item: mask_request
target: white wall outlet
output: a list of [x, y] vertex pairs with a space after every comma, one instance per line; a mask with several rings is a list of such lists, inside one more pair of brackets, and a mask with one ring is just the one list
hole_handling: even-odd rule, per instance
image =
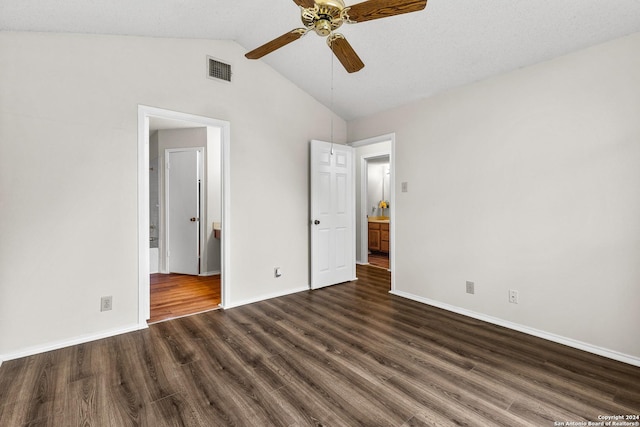
[[402, 182], [401, 185], [401, 192], [408, 192], [408, 182]]
[[274, 270], [274, 277], [277, 278], [281, 277], [282, 276], [282, 272], [280, 267], [275, 267]]
[[509, 302], [514, 304], [518, 304], [518, 291], [516, 290], [509, 290]]
[[101, 307], [100, 311], [107, 311], [112, 310], [112, 296], [105, 296], [101, 298]]
[[468, 281], [466, 281], [466, 293], [470, 294], [474, 294], [474, 282]]

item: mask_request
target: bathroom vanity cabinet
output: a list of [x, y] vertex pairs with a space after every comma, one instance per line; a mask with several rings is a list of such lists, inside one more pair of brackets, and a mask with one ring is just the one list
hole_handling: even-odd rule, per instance
[[378, 252], [387, 253], [389, 252], [389, 220], [381, 220], [369, 219], [368, 226], [368, 246], [369, 250]]

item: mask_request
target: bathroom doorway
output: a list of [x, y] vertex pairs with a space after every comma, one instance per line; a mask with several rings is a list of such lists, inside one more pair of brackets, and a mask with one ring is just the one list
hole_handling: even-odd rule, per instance
[[[349, 144], [355, 149], [356, 175], [356, 260], [358, 264], [371, 265], [377, 266], [391, 271], [391, 291], [394, 287], [395, 245], [395, 219], [394, 164], [395, 134], [388, 134], [377, 137], [356, 141]], [[373, 178], [373, 182], [369, 186], [369, 175]]]
[[389, 154], [378, 157], [364, 157], [365, 165], [365, 178], [363, 182], [363, 196], [361, 200], [366, 210], [367, 224], [367, 233], [362, 234], [362, 246], [367, 248], [367, 260], [362, 259], [369, 264], [380, 268], [389, 269], [390, 241], [389, 243], [390, 231], [390, 163]]

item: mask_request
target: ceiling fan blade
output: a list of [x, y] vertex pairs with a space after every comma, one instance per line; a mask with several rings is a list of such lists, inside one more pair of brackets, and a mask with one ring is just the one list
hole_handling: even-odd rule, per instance
[[414, 12], [422, 10], [426, 7], [427, 0], [369, 0], [354, 5], [347, 9], [348, 22], [354, 23], [383, 18], [406, 13]]
[[303, 28], [299, 28], [284, 34], [245, 54], [245, 57], [249, 59], [258, 59], [290, 43], [297, 40], [303, 36], [308, 30]]
[[314, 0], [293, 0], [297, 5], [302, 7], [305, 8], [313, 8], [315, 4]]
[[360, 70], [364, 67], [364, 64], [347, 40], [341, 34], [335, 33], [326, 39], [329, 45], [329, 46], [335, 55], [340, 61], [346, 70], [350, 73], [356, 72]]

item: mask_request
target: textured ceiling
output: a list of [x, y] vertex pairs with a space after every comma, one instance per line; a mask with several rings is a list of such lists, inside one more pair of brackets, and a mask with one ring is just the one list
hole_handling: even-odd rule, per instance
[[[458, 86], [556, 57], [592, 45], [640, 31], [640, 0], [616, 0], [608, 2], [592, 0], [430, 0], [424, 11], [353, 25], [343, 25], [339, 31], [345, 35], [366, 65], [362, 71], [349, 75], [333, 57], [324, 40], [311, 32], [301, 39], [261, 59], [287, 78], [347, 120], [381, 111]], [[231, 39], [250, 50], [290, 30], [301, 26], [298, 7], [290, 0], [0, 0], [0, 30], [68, 32], [186, 38]]]

